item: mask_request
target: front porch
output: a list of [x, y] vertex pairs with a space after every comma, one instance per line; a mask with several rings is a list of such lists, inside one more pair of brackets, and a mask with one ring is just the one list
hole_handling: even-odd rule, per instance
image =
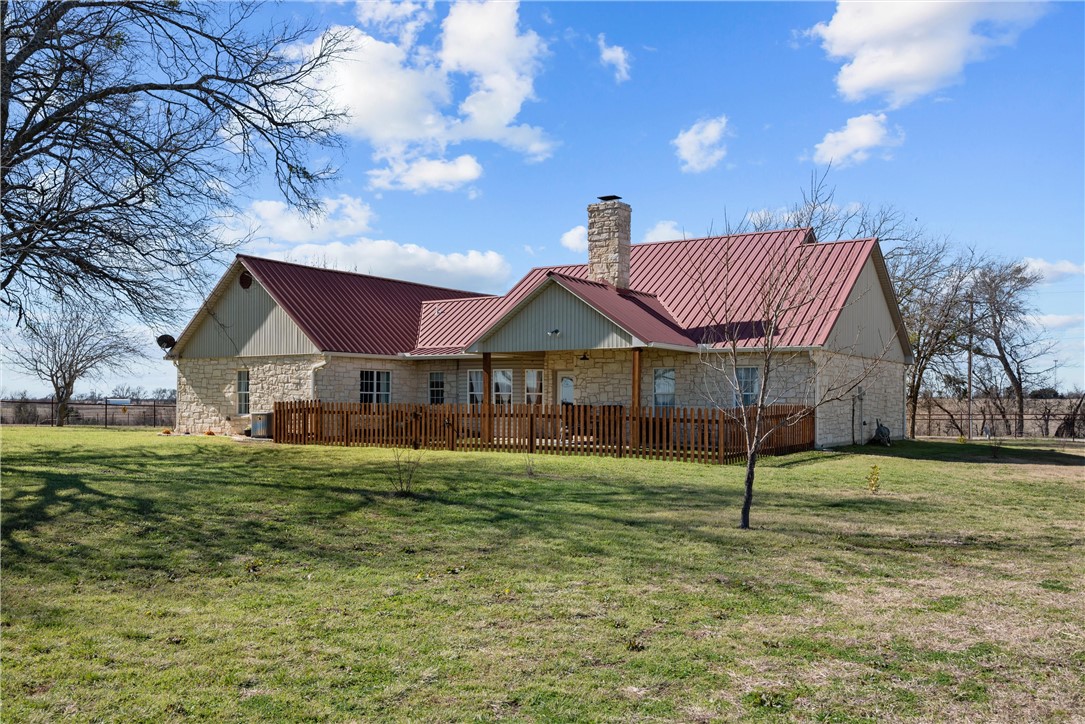
[[[388, 447], [443, 450], [512, 452], [526, 454], [585, 455], [641, 458], [717, 464], [745, 461], [746, 449], [739, 411], [714, 408], [651, 407], [636, 408], [616, 405], [530, 405], [458, 404], [440, 405], [332, 403], [315, 401], [275, 402], [271, 437], [277, 443]], [[761, 454], [778, 455], [814, 448], [814, 416], [808, 407], [781, 404], [762, 411], [764, 426], [785, 423], [770, 436]]]

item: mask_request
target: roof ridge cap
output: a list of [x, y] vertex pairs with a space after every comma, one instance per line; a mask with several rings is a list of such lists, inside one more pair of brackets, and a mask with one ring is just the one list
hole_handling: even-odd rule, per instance
[[729, 234], [721, 234], [706, 236], [692, 237], [681, 239], [645, 241], [630, 245], [634, 248], [648, 246], [667, 244], [685, 243], [690, 242], [734, 238], [746, 236], [755, 236], [793, 232], [811, 232], [813, 227], [805, 226], [798, 227], [788, 227], [759, 231], [738, 232]]
[[439, 286], [408, 280], [344, 270], [321, 267], [294, 262], [240, 253], [235, 256], [240, 260], [248, 259], [280, 265], [286, 265], [323, 273], [333, 273], [397, 283], [455, 292], [479, 296], [488, 296], [475, 291]]

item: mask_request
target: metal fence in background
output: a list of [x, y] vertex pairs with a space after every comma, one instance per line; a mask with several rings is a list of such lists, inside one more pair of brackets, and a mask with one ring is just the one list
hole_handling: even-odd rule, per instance
[[[122, 427], [135, 426], [173, 428], [176, 420], [176, 406], [175, 402], [153, 401], [141, 401], [126, 404], [75, 402], [69, 404], [69, 412], [64, 424], [109, 427]], [[57, 412], [56, 403], [49, 401], [21, 400], [2, 400], [0, 404], [0, 424], [55, 425]]]

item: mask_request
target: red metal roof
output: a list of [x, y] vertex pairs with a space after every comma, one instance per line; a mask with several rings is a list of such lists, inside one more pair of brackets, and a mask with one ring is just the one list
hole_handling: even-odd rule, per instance
[[746, 348], [764, 346], [764, 302], [772, 284], [787, 282], [792, 290], [786, 310], [779, 314], [775, 346], [810, 347], [823, 345], [865, 262], [877, 242], [873, 239], [817, 243], [809, 228], [633, 245], [630, 257], [630, 290], [620, 293], [607, 285], [588, 281], [573, 289], [575, 281], [588, 279], [587, 264], [533, 269], [503, 297], [424, 302], [417, 345], [411, 354], [434, 354], [436, 350], [465, 349], [550, 277], [558, 281], [610, 319], [648, 343], [720, 345], [733, 338], [738, 346]]
[[422, 302], [434, 299], [480, 297], [477, 293], [450, 289], [341, 271], [316, 268], [238, 254], [238, 261], [251, 273], [318, 348], [325, 352], [395, 355], [415, 347]]
[[695, 346], [696, 342], [686, 336], [655, 295], [632, 290], [619, 290], [611, 285], [552, 272], [547, 276], [587, 303], [613, 322], [631, 333], [642, 342], [683, 346]]

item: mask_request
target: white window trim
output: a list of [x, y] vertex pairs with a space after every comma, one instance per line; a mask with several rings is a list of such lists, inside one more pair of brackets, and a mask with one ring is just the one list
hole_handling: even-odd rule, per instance
[[[658, 367], [653, 369], [653, 398], [652, 396], [653, 407], [673, 408], [677, 406], [677, 379], [676, 368], [672, 367]], [[659, 379], [657, 373], [670, 370], [672, 377], [673, 391], [669, 393], [660, 393], [657, 386]], [[672, 398], [670, 404], [660, 404], [658, 399], [661, 394], [668, 395]]]
[[[235, 393], [236, 403], [235, 407], [236, 415], [241, 416], [247, 416], [251, 414], [251, 386], [252, 382], [250, 369], [235, 369]], [[244, 371], [246, 378], [246, 388], [243, 394], [240, 389], [240, 374]], [[245, 411], [241, 412], [242, 393], [245, 397]]]
[[[543, 403], [545, 391], [544, 370], [540, 369], [524, 369], [524, 398], [525, 404], [534, 405], [540, 405]], [[528, 385], [528, 375], [534, 372], [537, 376], [537, 380], [539, 387], [537, 392], [533, 393], [529, 392]], [[537, 395], [537, 401], [533, 401], [528, 397], [531, 395]]]
[[[491, 378], [491, 399], [494, 404], [503, 404], [512, 405], [514, 398], [514, 370], [510, 368], [492, 369]], [[507, 373], [508, 383], [508, 398], [507, 402], [498, 402], [498, 395], [507, 393], [499, 393], [497, 387], [499, 373]]]
[[[485, 394], [484, 390], [485, 382], [485, 377], [484, 370], [480, 369], [470, 369], [468, 372], [468, 377], [467, 400], [469, 404], [483, 404], [485, 400]], [[480, 381], [480, 388], [478, 394], [481, 399], [476, 403], [473, 398], [474, 394], [471, 388], [471, 383], [472, 375], [476, 373], [478, 374]]]
[[[390, 404], [392, 400], [393, 377], [392, 370], [384, 369], [361, 369], [359, 376], [359, 401], [364, 393], [361, 388], [361, 375], [364, 373], [374, 373], [374, 388], [371, 394], [374, 396], [374, 402], [361, 404]], [[388, 383], [387, 402], [381, 402], [377, 399], [379, 395], [379, 378], [375, 376], [381, 373], [388, 374]]]
[[[749, 407], [755, 405], [761, 390], [761, 369], [756, 366], [735, 367], [735, 387], [734, 392], [733, 407]], [[748, 371], [753, 370], [755, 384], [752, 390], [748, 392], [743, 389], [743, 381], [740, 377], [740, 371]], [[747, 396], [752, 398], [747, 402]]]
[[[428, 396], [429, 404], [446, 404], [448, 399], [447, 392], [447, 388], [446, 373], [442, 370], [429, 372], [428, 381]], [[433, 394], [436, 388], [434, 386], [434, 375], [440, 375], [440, 387], [442, 402], [438, 403], [433, 403]]]

